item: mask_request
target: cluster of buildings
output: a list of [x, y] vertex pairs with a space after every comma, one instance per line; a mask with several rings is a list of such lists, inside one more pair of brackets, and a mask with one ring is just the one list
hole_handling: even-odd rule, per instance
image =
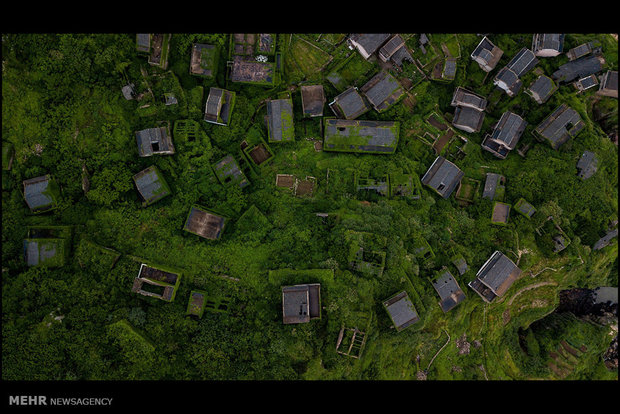
[[[400, 125], [398, 121], [378, 121], [357, 119], [368, 111], [384, 112], [404, 97], [405, 89], [389, 71], [382, 69], [359, 88], [350, 87], [340, 93], [328, 104], [333, 116], [324, 117], [325, 92], [321, 84], [303, 84], [300, 89], [303, 117], [322, 117], [323, 151], [380, 154], [394, 154], [398, 145]], [[617, 97], [617, 71], [608, 71], [597, 77], [605, 64], [599, 49], [592, 41], [565, 52], [569, 62], [560, 66], [550, 77], [542, 74], [524, 90], [539, 104], [544, 104], [557, 89], [559, 84], [572, 82], [580, 92], [599, 85], [598, 95]], [[277, 37], [272, 34], [231, 34], [227, 77], [233, 82], [267, 86], [275, 85], [282, 60], [275, 43]], [[293, 100], [288, 92], [266, 101], [267, 141], [250, 135], [241, 142], [240, 148], [250, 162], [258, 167], [274, 156], [268, 144], [291, 142], [295, 139]], [[541, 59], [563, 54], [564, 34], [534, 34], [531, 48], [523, 48], [493, 77], [493, 84], [512, 98], [523, 88], [523, 76], [533, 69]], [[517, 265], [500, 251], [495, 251], [482, 266], [468, 285], [488, 304], [505, 294], [522, 272]], [[46, 264], [63, 265], [71, 236], [62, 228], [33, 228], [24, 242], [24, 255], [28, 265]], [[365, 59], [376, 58], [397, 68], [413, 59], [401, 35], [375, 34], [351, 34], [346, 42]], [[306, 323], [321, 318], [321, 283], [282, 286], [282, 320], [284, 324]], [[143, 262], [131, 289], [135, 293], [168, 301], [174, 300], [182, 275], [181, 271]], [[582, 130], [585, 125], [577, 111], [562, 103], [534, 128], [535, 134], [557, 150]], [[528, 124], [519, 114], [507, 110], [484, 136], [481, 147], [501, 160], [516, 147]], [[459, 86], [455, 90], [450, 105], [455, 108], [451, 124], [456, 128], [469, 133], [481, 132], [488, 102], [485, 97]], [[438, 154], [420, 181], [445, 200], [458, 190], [465, 175], [454, 162]], [[192, 205], [187, 215], [183, 230], [209, 240], [219, 240], [228, 221], [226, 217], [199, 205]], [[47, 175], [23, 181], [24, 200], [35, 214], [57, 207], [60, 190], [52, 178]], [[134, 132], [139, 156], [172, 155], [175, 151], [169, 123]], [[211, 86], [206, 99], [203, 121], [224, 127], [229, 126], [233, 115], [236, 92]], [[160, 169], [153, 165], [133, 175], [133, 180], [143, 205], [147, 207], [172, 193]], [[381, 302], [397, 331], [413, 326], [421, 320], [407, 292], [400, 291]], [[450, 311], [467, 297], [448, 268], [444, 267], [435, 273], [431, 283], [440, 299], [439, 304], [444, 313]], [[136, 39], [137, 52], [148, 55], [148, 63], [163, 69], [167, 67], [171, 35], [153, 34], [137, 34]], [[494, 202], [491, 222], [506, 225], [511, 206], [504, 202], [505, 176], [488, 172], [481, 196]], [[220, 54], [218, 46], [198, 43], [192, 46], [189, 69], [192, 75], [207, 78], [215, 78]], [[250, 182], [233, 156], [229, 155], [212, 165], [216, 177], [223, 186], [236, 185], [244, 189]], [[380, 275], [385, 264], [385, 253], [357, 246], [351, 253], [351, 267], [361, 272]], [[486, 72], [493, 72], [505, 53], [485, 35], [469, 56]], [[193, 290], [190, 295], [187, 313], [201, 318], [205, 309], [226, 312], [229, 304], [226, 298], [211, 297], [205, 291]], [[313, 195], [315, 178], [307, 176], [303, 179], [290, 174], [277, 174], [275, 186], [289, 188], [296, 196]], [[412, 187], [402, 178], [394, 189], [385, 182], [358, 177], [355, 184], [361, 189], [371, 189], [384, 194]], [[337, 352], [359, 356], [365, 340], [365, 333], [354, 327], [350, 333], [341, 330], [338, 347], [346, 334], [351, 335], [349, 348]], [[586, 180], [596, 172], [597, 162], [594, 152], [586, 151], [577, 164], [579, 177]], [[521, 197], [513, 209], [528, 218], [534, 214], [535, 208]], [[600, 241], [595, 248], [601, 248], [617, 235], [617, 228]], [[454, 263], [461, 276], [468, 268], [462, 257]], [[425, 36], [419, 40], [421, 49], [429, 41]], [[192, 125], [184, 121], [183, 128], [191, 129]]]

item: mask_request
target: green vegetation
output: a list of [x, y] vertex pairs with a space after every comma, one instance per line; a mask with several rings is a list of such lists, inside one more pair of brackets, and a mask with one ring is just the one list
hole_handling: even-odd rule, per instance
[[[276, 34], [268, 63], [274, 70], [273, 82], [263, 85], [230, 82], [227, 63], [233, 55], [234, 35], [174, 33], [169, 39], [168, 69], [148, 64], [148, 56], [137, 53], [135, 34], [60, 34], [3, 34], [2, 131], [4, 169], [9, 143], [14, 153], [12, 168], [2, 172], [2, 377], [6, 380], [358, 380], [430, 379], [435, 380], [617, 379], [617, 371], [608, 371], [601, 358], [612, 338], [609, 327], [555, 312], [561, 289], [617, 286], [618, 240], [598, 251], [591, 248], [618, 216], [618, 148], [607, 136], [617, 125], [617, 99], [597, 96], [594, 88], [578, 95], [572, 85], [563, 85], [541, 106], [522, 91], [513, 98], [495, 91], [491, 78], [468, 56], [481, 39], [474, 34], [431, 34], [426, 56], [419, 50], [418, 35], [403, 36], [420, 68], [406, 62], [403, 71], [391, 74], [406, 85], [406, 96], [381, 114], [371, 109], [357, 120], [393, 122], [394, 152], [387, 154], [319, 150], [315, 144], [323, 139], [322, 119], [303, 118], [299, 86], [307, 81], [324, 85], [327, 103], [349, 86], [363, 86], [381, 67], [348, 47], [343, 34]], [[502, 297], [488, 305], [467, 285], [496, 249], [516, 262], [523, 273]], [[29, 227], [72, 226], [60, 266], [27, 266], [23, 258]], [[456, 85], [486, 96], [490, 103], [480, 133], [457, 133], [434, 145], [451, 127], [451, 98]], [[321, 283], [321, 318], [295, 325], [282, 324], [282, 285]], [[557, 151], [533, 138], [534, 127], [563, 102], [578, 112], [585, 128]], [[524, 116], [529, 124], [515, 150], [502, 161], [480, 147], [483, 137], [508, 109]], [[142, 263], [156, 263], [160, 269], [183, 269], [172, 302], [131, 292]], [[466, 174], [460, 196], [443, 199], [419, 181], [440, 152]], [[537, 209], [531, 219], [514, 213], [505, 225], [492, 224], [493, 201], [479, 197], [488, 171], [507, 177], [502, 202], [513, 206], [522, 198]], [[276, 146], [267, 145], [266, 102], [284, 94], [288, 93], [293, 104], [294, 139]], [[171, 124], [175, 154], [139, 158], [134, 134], [161, 121]], [[49, 174], [58, 184], [55, 209], [34, 215], [24, 201], [22, 181]], [[204, 106], [210, 86], [235, 91], [234, 115], [227, 127], [203, 122]], [[154, 164], [164, 177], [172, 194], [144, 208], [131, 177]], [[443, 313], [430, 280], [445, 265], [468, 297], [451, 311]], [[225, 231], [211, 241], [184, 230], [192, 205], [226, 218]], [[421, 320], [398, 333], [382, 301], [404, 290]], [[218, 45], [215, 76], [209, 79], [190, 75], [189, 62], [193, 43]], [[608, 34], [567, 34], [564, 50], [593, 39], [601, 42], [607, 69], [617, 70], [618, 43]], [[505, 51], [498, 69], [531, 42], [531, 34], [493, 34], [493, 42]], [[276, 187], [276, 173], [315, 178], [313, 192], [302, 198]], [[449, 84], [423, 78], [445, 54], [443, 46], [457, 61], [456, 78]], [[388, 177], [388, 196], [371, 197], [356, 190], [356, 177]], [[575, 164], [585, 149], [596, 153], [598, 172], [586, 181], [578, 178]], [[339, 353], [354, 340], [348, 328], [364, 332], [364, 346], [351, 357]], [[199, 291], [207, 298], [201, 317], [189, 317], [191, 293]], [[537, 67], [549, 76], [566, 58], [543, 58]], [[249, 152], [257, 145], [265, 145], [268, 159], [257, 166]], [[126, 101], [120, 88], [133, 82], [136, 98]], [[553, 236], [564, 235], [565, 249], [555, 253]], [[350, 137], [346, 144], [368, 144], [368, 137]], [[179, 103], [165, 106], [164, 96], [172, 92]], [[469, 270], [462, 275], [453, 269], [463, 259]], [[82, 187], [83, 168], [88, 172], [90, 187]], [[523, 79], [525, 88], [537, 76], [529, 72]], [[431, 114], [448, 129], [429, 123]]]

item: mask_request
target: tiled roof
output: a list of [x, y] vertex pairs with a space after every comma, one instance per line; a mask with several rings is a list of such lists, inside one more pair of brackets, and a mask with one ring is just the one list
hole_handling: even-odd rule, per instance
[[429, 186], [439, 193], [444, 198], [448, 198], [458, 185], [465, 174], [455, 165], [441, 156], [438, 156], [429, 169], [421, 179], [422, 184]]

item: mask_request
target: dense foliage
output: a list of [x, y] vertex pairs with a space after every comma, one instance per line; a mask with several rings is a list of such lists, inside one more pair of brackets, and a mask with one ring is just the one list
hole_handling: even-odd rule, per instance
[[[559, 290], [575, 287], [617, 286], [617, 242], [597, 252], [590, 249], [618, 214], [618, 149], [607, 135], [617, 124], [617, 99], [597, 97], [592, 89], [578, 95], [571, 84], [564, 85], [542, 106], [523, 92], [512, 98], [495, 90], [491, 80], [468, 55], [481, 39], [473, 34], [437, 35], [434, 53], [442, 54], [442, 41], [453, 54], [460, 53], [455, 81], [449, 83], [427, 80], [409, 65], [396, 77], [409, 79], [406, 97], [385, 112], [369, 111], [359, 119], [400, 121], [400, 138], [395, 155], [346, 154], [315, 151], [314, 140], [321, 140], [321, 118], [302, 118], [300, 84], [323, 83], [328, 103], [348, 85], [363, 86], [381, 67], [347, 48], [342, 34], [277, 34], [276, 49], [283, 63], [275, 87], [238, 84], [227, 79], [230, 38], [229, 34], [172, 34], [167, 70], [148, 65], [146, 56], [136, 53], [136, 36], [128, 34], [3, 34], [2, 141], [14, 145], [12, 170], [2, 172], [2, 379], [414, 379], [425, 370], [428, 379], [509, 379], [554, 378], [547, 362], [562, 338], [589, 349], [567, 378], [617, 379], [617, 373], [604, 369], [600, 356], [610, 343], [609, 329], [589, 326], [574, 318], [562, 318], [553, 334], [539, 328], [522, 331], [555, 310]], [[491, 101], [481, 133], [467, 134], [466, 156], [457, 163], [467, 176], [483, 183], [486, 172], [498, 172], [506, 177], [505, 201], [512, 204], [523, 197], [538, 210], [531, 220], [513, 212], [506, 227], [490, 223], [492, 203], [477, 196], [470, 205], [461, 205], [453, 196], [446, 201], [424, 186], [420, 200], [392, 197], [362, 198], [353, 187], [355, 173], [377, 176], [400, 173], [422, 176], [437, 155], [419, 139], [428, 113], [453, 114], [450, 100], [457, 84], [477, 92]], [[267, 136], [265, 101], [289, 90], [294, 104], [295, 142], [269, 145], [276, 156], [265, 166], [243, 168], [252, 184], [244, 189], [219, 184], [211, 166], [228, 154], [243, 160], [239, 145], [252, 127]], [[29, 225], [70, 225], [73, 229], [71, 258], [63, 268], [26, 267], [22, 245]], [[488, 306], [466, 285], [496, 249], [518, 262], [523, 274], [504, 297]], [[508, 108], [522, 115], [529, 123], [521, 142], [531, 144], [524, 158], [515, 151], [501, 161], [479, 147], [483, 136]], [[197, 120], [204, 133], [191, 140], [173, 134], [176, 154], [139, 158], [134, 132], [167, 120], [173, 131], [175, 120]], [[282, 325], [282, 284], [321, 282], [322, 318], [305, 324]], [[533, 138], [532, 129], [562, 102], [577, 110], [587, 126], [559, 152]], [[142, 260], [182, 269], [182, 279], [174, 301], [169, 303], [130, 292]], [[385, 237], [385, 270], [379, 275], [367, 275], [349, 268], [348, 230]], [[57, 209], [43, 214], [32, 214], [24, 201], [22, 181], [49, 173], [62, 187]], [[229, 218], [220, 241], [210, 241], [182, 230], [189, 210], [196, 203]], [[206, 96], [213, 85], [237, 92], [231, 123], [224, 127], [202, 122]], [[153, 164], [164, 176], [173, 194], [143, 208], [131, 176]], [[468, 298], [450, 313], [442, 313], [430, 279], [443, 265], [449, 268]], [[406, 289], [422, 321], [397, 334], [381, 301]], [[217, 44], [220, 55], [214, 78], [201, 78], [188, 73], [193, 43]], [[205, 312], [200, 320], [186, 316], [189, 293], [196, 288], [231, 301], [229, 313]], [[558, 255], [537, 239], [536, 230], [552, 214], [572, 243]], [[366, 333], [366, 345], [359, 360], [335, 352], [341, 327], [356, 327]], [[565, 50], [595, 38], [602, 43], [607, 69], [617, 70], [617, 40], [602, 34], [566, 35]], [[316, 177], [313, 197], [298, 197], [274, 184], [276, 173]], [[531, 34], [494, 35], [493, 41], [505, 52], [497, 67], [501, 69], [520, 48], [531, 45]], [[599, 159], [597, 174], [587, 180], [578, 179], [575, 164], [584, 150], [594, 151]], [[542, 59], [538, 66], [548, 76], [567, 59], [563, 56]], [[415, 256], [414, 250], [425, 240], [435, 254], [429, 261]], [[466, 261], [470, 270], [460, 277], [450, 259], [459, 253]], [[141, 100], [125, 100], [120, 88], [132, 82]], [[165, 106], [163, 94], [173, 92], [179, 104]], [[462, 338], [473, 345], [464, 353], [455, 341]], [[406, 45], [417, 51], [417, 35], [410, 35]], [[531, 72], [523, 80], [526, 87], [536, 76]], [[339, 74], [337, 82], [326, 79], [332, 73]]]

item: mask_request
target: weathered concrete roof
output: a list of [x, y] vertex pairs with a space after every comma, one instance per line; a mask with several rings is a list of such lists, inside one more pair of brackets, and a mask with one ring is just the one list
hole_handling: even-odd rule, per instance
[[485, 115], [484, 111], [480, 111], [470, 107], [462, 106], [458, 106], [455, 111], [454, 118], [451, 124], [459, 129], [464, 130], [468, 132], [476, 132], [480, 131]]
[[301, 92], [302, 106], [303, 113], [312, 117], [317, 116], [322, 116], [325, 99], [324, 90], [323, 85], [318, 84], [316, 85], [302, 85], [300, 88]]
[[481, 111], [485, 110], [487, 105], [487, 99], [473, 92], [461, 87], [457, 87], [453, 93], [453, 97], [451, 102], [451, 106], [456, 106], [469, 107]]
[[499, 251], [495, 251], [487, 261], [483, 265], [478, 272], [476, 276], [480, 281], [482, 283], [493, 291], [495, 295], [502, 296], [509, 288], [512, 284], [520, 275], [521, 271], [509, 258]]
[[381, 71], [368, 81], [360, 90], [377, 111], [381, 112], [387, 109], [403, 95], [404, 90], [398, 81], [391, 75], [385, 71]]
[[440, 297], [440, 306], [444, 312], [447, 312], [463, 301], [466, 297], [464, 293], [451, 273], [445, 268], [432, 282], [434, 288]]
[[535, 128], [536, 132], [549, 141], [553, 148], [557, 149], [571, 138], [577, 135], [585, 125], [581, 119], [579, 113], [565, 104], [562, 104], [557, 108]]
[[590, 178], [597, 170], [597, 165], [598, 161], [596, 156], [593, 152], [589, 151], [585, 151], [580, 158], [577, 164], [578, 174], [579, 178], [585, 179]]
[[333, 109], [337, 116], [347, 119], [354, 119], [369, 110], [369, 109], [364, 100], [355, 87], [351, 87], [346, 90], [334, 98], [334, 101], [329, 105]]
[[372, 121], [329, 119], [324, 119], [324, 142], [323, 151], [357, 152], [382, 153], [394, 153], [398, 144], [399, 132], [399, 123], [388, 121]]
[[550, 97], [557, 89], [557, 85], [553, 81], [552, 79], [544, 75], [540, 75], [530, 86], [528, 89], [529, 92], [534, 98], [538, 103], [545, 103]]
[[284, 324], [304, 323], [308, 322], [312, 319], [320, 318], [320, 284], [315, 283], [313, 284], [307, 284], [282, 287], [282, 299], [283, 321]]
[[137, 189], [141, 196], [145, 201], [146, 204], [150, 204], [170, 194], [169, 188], [163, 177], [160, 173], [156, 166], [151, 166], [133, 176], [133, 179], [136, 185]]
[[50, 177], [48, 174], [43, 176], [37, 177], [23, 181], [24, 195], [25, 200], [31, 210], [41, 210], [48, 206], [51, 206], [55, 201], [49, 190]]
[[215, 240], [220, 238], [223, 229], [225, 225], [226, 219], [223, 217], [210, 212], [197, 206], [192, 206], [184, 226], [184, 229], [190, 232], [205, 238]]
[[167, 127], [157, 127], [155, 128], [150, 128], [139, 131], [136, 132], [136, 136], [139, 155], [142, 157], [150, 156], [154, 154], [170, 154], [174, 153], [174, 147]]
[[380, 48], [383, 44], [390, 36], [390, 34], [371, 33], [369, 34], [352, 34], [349, 39], [355, 46], [361, 52], [366, 55], [371, 55]]
[[498, 142], [500, 142], [506, 147], [511, 150], [516, 146], [527, 125], [526, 121], [518, 115], [512, 112], [508, 111], [503, 113], [494, 130], [491, 135], [492, 139]]
[[503, 176], [499, 174], [493, 173], [486, 173], [486, 179], [485, 184], [483, 190], [482, 198], [487, 198], [493, 200], [497, 188], [503, 178]]
[[267, 102], [267, 109], [269, 141], [290, 141], [294, 140], [293, 109], [292, 99], [275, 99]]
[[560, 82], [570, 82], [577, 78], [582, 78], [601, 71], [604, 63], [604, 58], [601, 56], [593, 55], [580, 58], [566, 63], [562, 65], [553, 73], [552, 78]]
[[384, 301], [383, 304], [391, 318], [397, 331], [400, 331], [412, 325], [420, 320], [418, 315], [405, 290]]
[[448, 198], [458, 185], [465, 174], [454, 164], [441, 156], [438, 156], [425, 174], [421, 180], [422, 183], [434, 189], [438, 194], [444, 198]]

